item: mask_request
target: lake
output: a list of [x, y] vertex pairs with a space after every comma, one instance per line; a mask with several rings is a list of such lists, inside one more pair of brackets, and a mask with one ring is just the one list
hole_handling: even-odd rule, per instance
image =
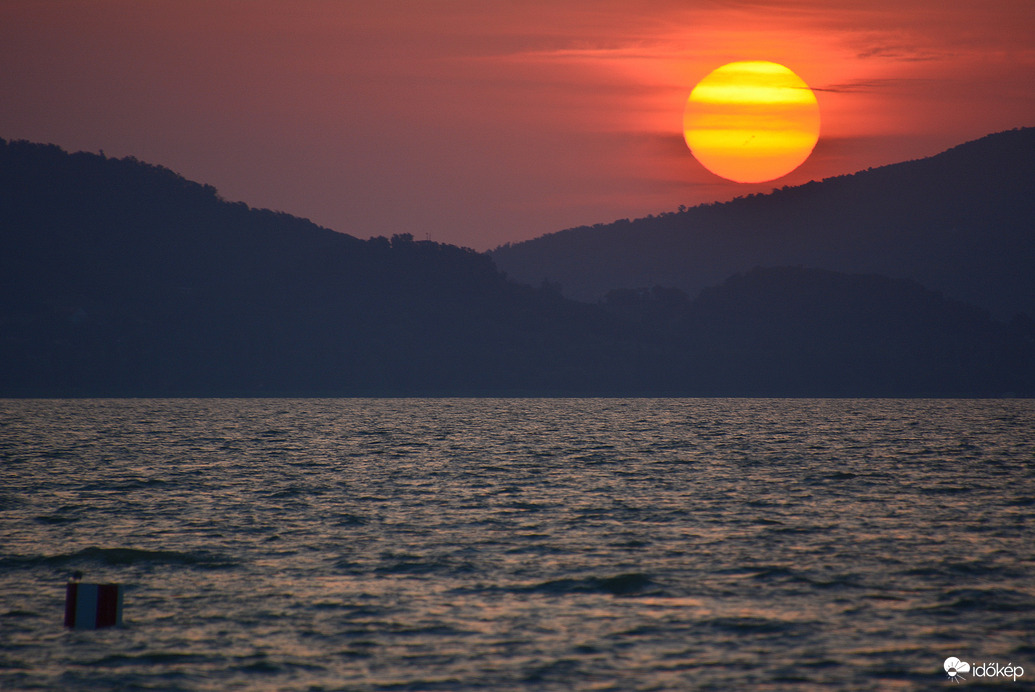
[[[720, 690], [921, 689], [979, 682], [978, 664], [1023, 667], [1023, 676], [983, 681], [1018, 690], [1035, 677], [1035, 400], [581, 399], [204, 399], [200, 400], [1, 400], [0, 416], [0, 689], [109, 690]], [[63, 629], [64, 584], [73, 569], [85, 572], [84, 581], [126, 584], [123, 626], [94, 632]], [[951, 679], [942, 666], [949, 656], [971, 663], [971, 670]]]

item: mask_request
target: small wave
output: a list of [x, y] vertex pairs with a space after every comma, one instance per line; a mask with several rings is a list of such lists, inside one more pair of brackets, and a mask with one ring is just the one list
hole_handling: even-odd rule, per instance
[[464, 679], [456, 677], [447, 677], [442, 679], [420, 678], [409, 681], [388, 683], [379, 685], [372, 689], [395, 692], [431, 692], [442, 691], [449, 692], [467, 687]]
[[284, 488], [270, 492], [267, 496], [273, 499], [288, 499], [300, 497], [306, 497], [314, 494], [314, 490], [306, 487], [290, 486], [291, 487]]
[[834, 590], [844, 588], [863, 588], [863, 585], [857, 575], [850, 573], [842, 573], [819, 577], [812, 577], [808, 576], [804, 577], [809, 583], [818, 588]]
[[481, 471], [493, 474], [501, 474], [506, 473], [510, 470], [508, 467], [501, 465], [486, 465], [482, 465], [477, 467], [476, 471]]
[[1010, 653], [1015, 657], [1014, 660], [1023, 659], [1029, 659], [1035, 656], [1035, 644], [1022, 643], [1015, 647]]
[[87, 665], [99, 667], [114, 667], [148, 665], [189, 664], [199, 664], [213, 662], [221, 659], [198, 654], [171, 652], [155, 652], [138, 655], [120, 654], [109, 655], [95, 661], [91, 661]]
[[73, 458], [77, 455], [76, 450], [70, 449], [50, 449], [39, 452], [38, 456], [42, 459], [64, 459]]
[[386, 436], [391, 434], [391, 431], [387, 429], [381, 428], [382, 429], [366, 430], [361, 430], [353, 432], [353, 436]]
[[72, 523], [78, 521], [81, 517], [58, 514], [49, 514], [47, 515], [40, 515], [35, 517], [34, 520], [38, 523], [50, 525], [58, 525]]
[[943, 485], [933, 487], [921, 488], [920, 492], [925, 494], [942, 495], [946, 495], [967, 494], [975, 491], [975, 487], [965, 486], [955, 486]]
[[580, 454], [572, 457], [571, 460], [582, 464], [588, 466], [606, 465], [616, 463], [620, 461], [611, 454], [599, 452], [590, 452], [588, 453]]
[[145, 490], [153, 488], [158, 488], [169, 485], [169, 482], [160, 478], [133, 478], [129, 479], [105, 479], [93, 482], [85, 483], [78, 489], [83, 491], [98, 492], [124, 491]]
[[774, 581], [778, 580], [807, 581], [804, 577], [794, 570], [790, 568], [780, 565], [760, 565], [753, 568], [753, 573], [749, 574], [752, 579], [762, 581]]
[[547, 664], [536, 666], [527, 672], [522, 682], [540, 686], [546, 683], [557, 683], [572, 679], [581, 665], [579, 661], [572, 659], [560, 659]]
[[954, 574], [970, 576], [985, 576], [1001, 572], [1000, 568], [993, 562], [975, 560], [962, 562], [956, 561], [947, 561], [931, 566], [925, 566], [909, 570], [904, 573], [911, 576], [938, 578], [944, 577], [948, 574]]
[[369, 523], [369, 519], [363, 516], [347, 513], [340, 513], [335, 518], [335, 524], [339, 526], [361, 526]]
[[501, 506], [507, 509], [523, 510], [532, 512], [536, 512], [551, 508], [553, 506], [546, 503], [542, 503], [519, 501], [509, 502]]
[[170, 485], [169, 482], [160, 478], [148, 478], [146, 479], [135, 479], [108, 485], [106, 489], [117, 490], [130, 490], [145, 489]]
[[1008, 589], [995, 588], [997, 589], [959, 589], [948, 592], [945, 596], [947, 602], [937, 606], [932, 610], [956, 614], [965, 611], [1010, 613], [1017, 612], [1029, 612], [1035, 609], [1035, 599], [1028, 594]]
[[478, 571], [476, 566], [466, 561], [458, 561], [445, 557], [434, 557], [428, 558], [417, 556], [400, 555], [386, 558], [383, 564], [377, 567], [374, 571], [378, 574], [407, 575], [419, 575], [439, 573], [450, 574], [470, 574]]
[[103, 548], [93, 546], [71, 553], [48, 556], [13, 556], [0, 558], [0, 566], [21, 567], [34, 567], [38, 566], [61, 567], [71, 566], [81, 563], [92, 563], [110, 566], [125, 566], [145, 564], [156, 564], [179, 565], [208, 568], [235, 567], [237, 563], [222, 556], [201, 551], [188, 552], [126, 548]]
[[565, 579], [553, 580], [517, 590], [525, 592], [556, 594], [585, 593], [606, 593], [617, 596], [623, 596], [644, 593], [656, 586], [655, 582], [649, 575], [641, 573], [626, 573], [608, 577], [591, 577], [576, 579]]
[[238, 669], [248, 673], [269, 674], [278, 674], [287, 670], [279, 665], [266, 659], [262, 659], [240, 666]]
[[317, 672], [327, 670], [323, 666], [295, 661], [275, 661], [271, 660], [263, 654], [252, 656], [240, 659], [241, 663], [236, 669], [249, 673], [266, 674], [279, 674], [296, 670]]
[[750, 634], [789, 633], [799, 626], [799, 623], [789, 622], [764, 618], [744, 616], [745, 617], [722, 617], [705, 621], [701, 624], [736, 634]]
[[831, 528], [826, 526], [791, 526], [784, 524], [773, 525], [765, 529], [765, 534], [792, 534], [803, 535], [822, 534]]
[[857, 588], [862, 586], [857, 575], [850, 573], [818, 573], [797, 570], [781, 565], [759, 565], [743, 575], [756, 581], [784, 584], [802, 584], [824, 589]]
[[21, 505], [25, 504], [25, 500], [12, 494], [7, 494], [0, 492], [0, 510], [6, 510], [13, 509]]

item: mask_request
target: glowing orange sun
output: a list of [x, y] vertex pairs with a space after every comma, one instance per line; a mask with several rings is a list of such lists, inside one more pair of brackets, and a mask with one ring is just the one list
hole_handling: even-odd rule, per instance
[[818, 105], [815, 95], [805, 82], [788, 68], [776, 63], [764, 61], [733, 62], [718, 68], [702, 79], [691, 92], [685, 108], [683, 124], [685, 140], [695, 158], [712, 173], [727, 179], [743, 183], [765, 182], [789, 174], [809, 157], [818, 139], [820, 122]]

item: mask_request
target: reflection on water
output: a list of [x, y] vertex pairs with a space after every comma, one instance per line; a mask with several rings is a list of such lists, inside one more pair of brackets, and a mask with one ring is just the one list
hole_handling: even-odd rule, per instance
[[[570, 690], [801, 689], [925, 689], [945, 683], [941, 663], [948, 655], [1035, 667], [1032, 509], [1035, 504], [1035, 402], [1021, 401], [777, 400], [392, 400], [124, 400], [0, 402], [0, 532], [0, 688], [125, 689]], [[94, 632], [61, 629], [63, 580], [70, 569], [128, 584], [123, 628]]]

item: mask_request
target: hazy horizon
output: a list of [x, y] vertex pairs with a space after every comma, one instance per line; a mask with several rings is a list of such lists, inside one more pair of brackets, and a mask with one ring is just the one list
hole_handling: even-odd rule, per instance
[[[587, 2], [583, 0], [501, 6], [463, 0], [446, 5], [416, 0], [380, 5], [339, 2], [90, 2], [8, 2], [0, 6], [0, 86], [10, 98], [0, 117], [0, 136], [154, 162], [217, 188], [225, 198], [308, 218], [321, 225], [362, 238], [402, 233], [484, 250], [574, 226], [638, 217], [923, 157], [987, 134], [1032, 124], [1035, 15], [1027, 4], [1002, 0], [945, 4], [931, 0], [884, 2], [777, 0], [757, 3]], [[760, 58], [788, 65], [816, 91], [821, 113], [820, 143], [801, 169], [770, 183], [747, 185], [725, 182], [702, 169], [683, 143], [680, 125], [684, 101], [696, 82], [720, 63]]]

